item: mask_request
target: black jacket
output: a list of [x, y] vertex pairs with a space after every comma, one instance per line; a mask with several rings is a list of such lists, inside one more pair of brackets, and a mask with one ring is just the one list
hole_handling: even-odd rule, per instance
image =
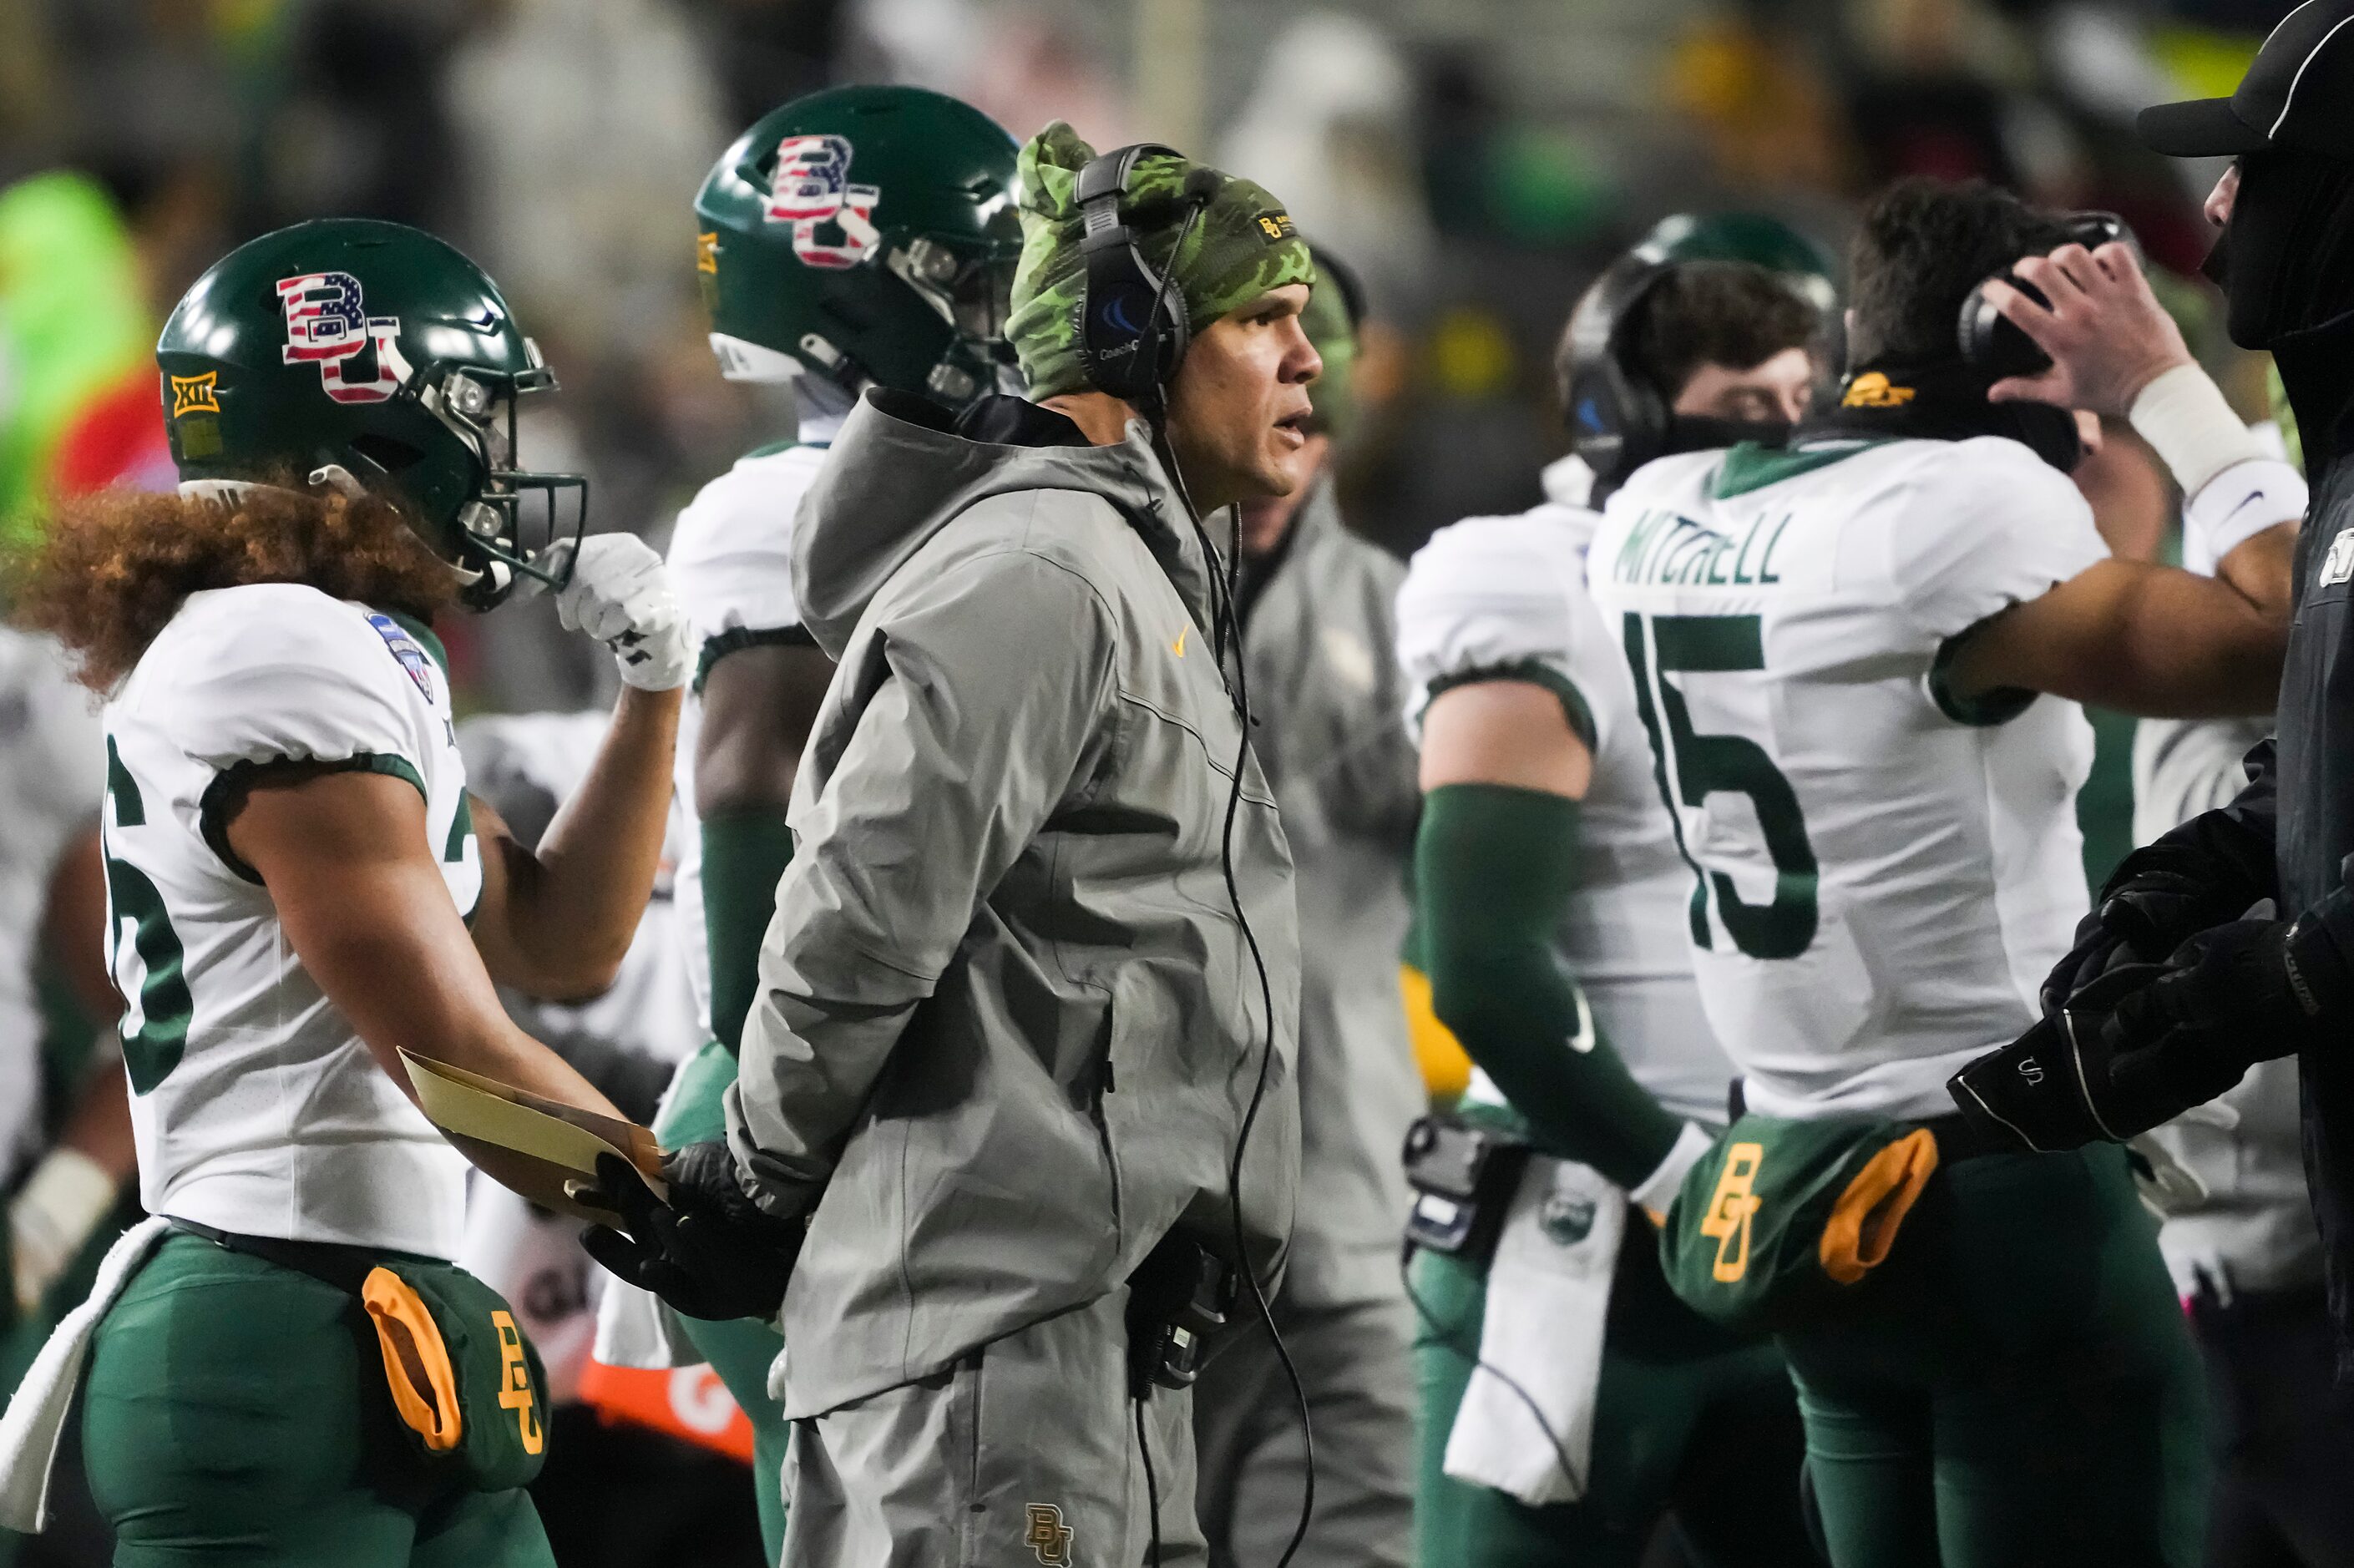
[[[2248, 868], [2251, 897], [2274, 897], [2282, 918], [2319, 922], [2333, 938], [2338, 954], [2354, 969], [2354, 454], [2347, 450], [2354, 422], [2354, 319], [2340, 318], [2279, 356], [2303, 429], [2312, 499], [2300, 534], [2295, 570], [2296, 604], [2273, 739], [2248, 758], [2251, 784], [2231, 805], [2185, 826]], [[2305, 1052], [2301, 1058], [2305, 1157], [2312, 1199], [2324, 1242], [2329, 1302], [2338, 1330], [2340, 1382], [2354, 1381], [2354, 1017], [2348, 1018], [2341, 1048]]]

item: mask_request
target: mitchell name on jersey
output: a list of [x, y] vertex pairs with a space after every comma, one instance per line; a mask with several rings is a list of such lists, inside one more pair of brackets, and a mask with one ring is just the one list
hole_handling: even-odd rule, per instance
[[2076, 705], [2020, 692], [1958, 702], [1939, 679], [1953, 638], [2009, 605], [2039, 596], [2107, 555], [2087, 505], [2070, 482], [2016, 441], [1984, 437], [1962, 441], [1836, 440], [1775, 453], [1748, 447], [1655, 461], [1612, 498], [1587, 563], [1591, 593], [1629, 668], [1636, 706], [1685, 870], [1682, 923], [1710, 1020], [1744, 1076], [1748, 1104], [1766, 1115], [1935, 1116], [1952, 1109], [1942, 1084], [1959, 1065], [2019, 1033], [2034, 1018], [2036, 990], [2086, 907], [2073, 799], [2090, 766], [2092, 734]]

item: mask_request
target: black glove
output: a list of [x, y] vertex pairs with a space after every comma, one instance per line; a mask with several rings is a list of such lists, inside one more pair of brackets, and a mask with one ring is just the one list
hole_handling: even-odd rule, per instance
[[2239, 920], [2206, 930], [2181, 945], [2154, 984], [2120, 1001], [2104, 1029], [2116, 1082], [2137, 1093], [2164, 1096], [2185, 1110], [2229, 1088], [2251, 1065], [2343, 1038], [2354, 1012], [2346, 1007], [2346, 980], [2324, 933], [2301, 922]]
[[2203, 929], [2234, 919], [2270, 893], [2245, 855], [2229, 853], [2243, 846], [2220, 824], [2208, 831], [2210, 812], [2128, 856], [2105, 885], [2095, 909], [2077, 926], [2073, 946], [2045, 980], [2040, 998], [2046, 1016], [2055, 1018], [2068, 998], [2121, 963], [2161, 963], [2182, 943]]
[[1974, 1128], [1997, 1140], [2035, 1150], [2068, 1150], [2099, 1139], [2121, 1142], [2228, 1091], [2253, 1064], [2342, 1039], [2354, 1014], [2354, 980], [2320, 918], [2293, 922], [2238, 920], [2207, 929], [2184, 943], [2164, 966], [2135, 964], [2111, 969], [2071, 997], [2058, 1017], [2041, 1020], [2013, 1044], [1968, 1065], [1949, 1081], [1949, 1091]]
[[669, 1184], [668, 1203], [657, 1198], [631, 1162], [613, 1155], [599, 1155], [597, 1163], [599, 1191], [580, 1194], [584, 1201], [620, 1213], [627, 1231], [594, 1225], [582, 1235], [583, 1245], [594, 1259], [618, 1277], [652, 1292], [682, 1314], [702, 1319], [772, 1319], [779, 1310], [806, 1228], [802, 1220], [780, 1220], [760, 1209], [737, 1182], [733, 1156], [723, 1140], [689, 1144], [664, 1158], [663, 1174]]
[[1947, 1089], [1974, 1131], [1997, 1146], [2040, 1152], [2071, 1150], [2098, 1140], [2122, 1141], [2181, 1109], [2156, 1108], [2120, 1094], [2112, 1078], [2110, 1047], [2103, 1028], [2122, 1001], [2144, 992], [2164, 972], [2158, 965], [2135, 963], [2111, 968], [2071, 997], [2059, 1013], [2040, 1019], [2014, 1043], [1969, 1063], [1949, 1079]]

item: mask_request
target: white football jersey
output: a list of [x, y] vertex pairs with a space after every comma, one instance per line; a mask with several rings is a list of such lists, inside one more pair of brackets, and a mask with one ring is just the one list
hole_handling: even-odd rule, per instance
[[2036, 991], [2088, 906], [2073, 800], [2091, 765], [2093, 734], [2075, 704], [2020, 693], [1967, 705], [1946, 698], [1933, 673], [1950, 639], [2010, 604], [2036, 598], [2107, 555], [2088, 506], [2067, 479], [2015, 441], [1981, 437], [1958, 442], [1835, 440], [1774, 453], [1750, 448], [1669, 458], [1643, 468], [1610, 502], [1588, 565], [1591, 592], [1626, 655], [1685, 861], [1685, 927], [1708, 1015], [1744, 1077], [1748, 1105], [1766, 1115], [1927, 1117], [1952, 1111], [1944, 1082], [1959, 1065], [2024, 1031], [2036, 1016]]
[[[1682, 923], [1690, 883], [1653, 780], [1651, 758], [1625, 659], [1585, 588], [1585, 557], [1601, 518], [1584, 507], [1549, 502], [1522, 515], [1468, 519], [1440, 530], [1414, 557], [1396, 605], [1400, 659], [1415, 694], [1407, 722], [1416, 726], [1434, 693], [1482, 674], [1516, 670], [1574, 691], [1590, 723], [1595, 769], [1580, 814], [1578, 885], [1558, 935], [1559, 952], [1585, 991], [1596, 1021], [1638, 1081], [1678, 1116], [1721, 1123], [1732, 1068], [1702, 1012]], [[1481, 1073], [1471, 1088], [1479, 1098], [1500, 1098]]]
[[121, 1023], [144, 1207], [234, 1232], [454, 1257], [461, 1243], [467, 1166], [389, 1078], [292, 953], [268, 891], [233, 853], [220, 812], [225, 797], [248, 769], [279, 760], [316, 761], [402, 778], [425, 798], [428, 841], [458, 911], [472, 914], [482, 874], [452, 722], [448, 681], [423, 630], [301, 585], [264, 584], [193, 593], [104, 708], [110, 959], [128, 1007]]
[[706, 484], [679, 514], [668, 559], [673, 590], [688, 620], [690, 636], [700, 652], [697, 674], [683, 707], [674, 767], [680, 850], [674, 885], [680, 928], [698, 1021], [707, 1038], [710, 1028], [709, 944], [703, 901], [700, 821], [695, 810], [694, 768], [701, 720], [699, 689], [715, 655], [737, 648], [798, 635], [800, 618], [790, 567], [793, 519], [799, 505], [822, 469], [827, 448], [804, 444], [749, 454]]
[[5, 1189], [36, 1150], [41, 1128], [44, 1018], [36, 990], [35, 974], [51, 884], [67, 849], [97, 821], [105, 756], [93, 696], [70, 680], [61, 649], [48, 638], [0, 627], [0, 795], [10, 806], [0, 821], [0, 1189]]
[[[529, 1033], [561, 1049], [565, 1040], [584, 1037], [612, 1043], [638, 1054], [673, 1063], [693, 1054], [707, 1037], [698, 1021], [683, 951], [674, 885], [684, 824], [674, 800], [651, 895], [614, 980], [605, 991], [580, 1001], [539, 1001], [506, 986], [500, 990], [511, 1017]], [[598, 710], [476, 715], [458, 724], [458, 736], [474, 796], [506, 815], [504, 790], [522, 791], [552, 813], [582, 786], [610, 729], [610, 712]], [[545, 829], [544, 816], [526, 841], [533, 848]], [[524, 840], [523, 825], [509, 815], [507, 825]]]

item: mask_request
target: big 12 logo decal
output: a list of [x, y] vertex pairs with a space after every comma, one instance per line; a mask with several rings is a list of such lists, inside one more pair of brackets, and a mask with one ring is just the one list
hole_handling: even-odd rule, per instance
[[[880, 238], [871, 218], [879, 199], [879, 186], [851, 185], [847, 177], [854, 149], [847, 138], [831, 133], [789, 136], [780, 142], [770, 196], [764, 214], [769, 222], [791, 222], [793, 251], [805, 264], [828, 269], [846, 269], [860, 262]], [[820, 226], [830, 223], [839, 231], [840, 239], [820, 240]]]
[[[294, 276], [275, 284], [285, 319], [288, 341], [282, 351], [283, 364], [316, 363], [328, 397], [343, 404], [388, 401], [410, 372], [396, 344], [398, 318], [366, 316], [360, 281], [347, 272], [334, 271]], [[351, 378], [355, 360], [369, 348], [374, 377], [363, 380]]]

